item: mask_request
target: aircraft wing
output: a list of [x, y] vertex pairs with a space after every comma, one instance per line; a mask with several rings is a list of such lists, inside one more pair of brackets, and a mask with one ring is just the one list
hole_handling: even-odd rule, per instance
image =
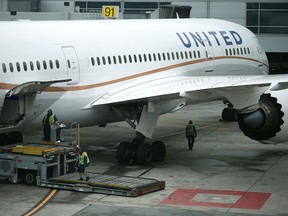
[[257, 103], [259, 99], [259, 96], [269, 89], [272, 91], [282, 90], [288, 88], [288, 75], [264, 75], [260, 76], [202, 76], [192, 77], [186, 76], [170, 77], [159, 79], [112, 91], [105, 94], [98, 98], [85, 108], [101, 105], [112, 105], [132, 103], [143, 102], [160, 102], [165, 100], [178, 99], [184, 98], [196, 103], [199, 102], [214, 100], [216, 95], [221, 98], [227, 98], [236, 108], [240, 109]]

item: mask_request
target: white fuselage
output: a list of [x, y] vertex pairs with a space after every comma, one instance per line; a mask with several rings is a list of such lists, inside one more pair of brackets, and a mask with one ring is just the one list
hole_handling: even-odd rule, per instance
[[[87, 105], [111, 90], [115, 91], [165, 77], [184, 76], [215, 76], [262, 75], [268, 73], [268, 65], [266, 56], [253, 33], [241, 26], [230, 22], [211, 19], [185, 19], [183, 20], [112, 20], [90, 21], [31, 21], [1, 22], [0, 49], [0, 106], [3, 106], [6, 93], [16, 86], [26, 82], [70, 78], [72, 82], [56, 84], [47, 88], [42, 94], [37, 94], [32, 110], [25, 114], [26, 118], [21, 127], [32, 128], [39, 125], [48, 108], [51, 108], [59, 119], [65, 122], [78, 122], [83, 126], [102, 124], [121, 120], [117, 116], [104, 108], [87, 108]], [[2, 116], [6, 114], [2, 112]]]

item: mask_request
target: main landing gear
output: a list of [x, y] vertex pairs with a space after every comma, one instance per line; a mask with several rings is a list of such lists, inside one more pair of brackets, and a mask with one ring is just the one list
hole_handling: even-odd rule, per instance
[[222, 120], [225, 121], [230, 122], [237, 121], [237, 112], [236, 110], [231, 103], [227, 100], [223, 101], [224, 104], [227, 104], [228, 107], [223, 109], [222, 114]]
[[131, 143], [127, 142], [122, 142], [118, 145], [117, 152], [117, 159], [120, 164], [129, 164], [136, 163], [142, 165], [150, 165], [152, 161], [153, 162], [160, 162], [164, 161], [166, 154], [166, 148], [163, 142], [159, 141], [155, 141], [150, 144], [147, 141], [145, 136], [138, 132], [136, 132], [136, 136], [132, 141]]

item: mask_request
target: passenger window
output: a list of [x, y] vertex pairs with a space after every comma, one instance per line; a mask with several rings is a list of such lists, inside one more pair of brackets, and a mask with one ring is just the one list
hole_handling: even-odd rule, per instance
[[162, 53], [163, 61], [167, 60], [166, 59], [165, 53]]
[[188, 54], [186, 50], [185, 53], [185, 58], [188, 59]]
[[180, 52], [181, 59], [185, 59], [184, 58], [183, 52]]
[[167, 59], [170, 60], [170, 54], [171, 53], [167, 52]]
[[230, 56], [232, 56], [232, 51], [233, 50], [229, 49]]
[[111, 59], [109, 55], [108, 58], [108, 64], [111, 65], [112, 61], [111, 63]]
[[68, 68], [71, 68], [70, 60], [68, 58], [67, 62]]
[[127, 59], [126, 55], [123, 56], [124, 61], [125, 65], [127, 63]]
[[16, 62], [16, 67], [18, 72], [20, 72], [21, 68], [20, 67], [20, 63], [18, 62]]
[[142, 58], [141, 54], [138, 55], [139, 59], [139, 62], [142, 62]]
[[154, 52], [153, 55], [154, 61], [157, 61], [156, 54]]
[[106, 65], [106, 61], [104, 55], [102, 58], [103, 65]]
[[117, 64], [117, 60], [116, 56], [113, 56], [113, 60], [114, 64]]
[[93, 57], [91, 57], [91, 63], [93, 67], [95, 65], [95, 61]]
[[151, 62], [152, 61], [152, 57], [150, 53], [149, 52], [148, 57], [149, 61]]
[[118, 59], [119, 63], [122, 64], [122, 59], [120, 55], [119, 54]]
[[147, 58], [145, 53], [143, 56], [144, 57], [144, 61], [147, 62]]
[[196, 51], [193, 51], [194, 57], [195, 58], [197, 58]]
[[175, 60], [175, 56], [173, 51], [171, 54], [172, 55], [172, 59]]
[[189, 51], [189, 58], [192, 59], [193, 57], [192, 58], [192, 53], [193, 52]]
[[228, 52], [227, 48], [226, 50], [225, 48], [226, 56], [230, 55], [228, 53]]
[[99, 67], [101, 63], [101, 62], [99, 57], [97, 57], [97, 63]]
[[134, 55], [134, 62], [137, 63], [137, 57], [138, 56]]
[[46, 71], [47, 69], [47, 64], [45, 60], [43, 60], [42, 64], [43, 62], [43, 67]]
[[201, 58], [201, 54], [199, 50], [197, 51], [198, 55], [198, 58]]
[[49, 60], [49, 63], [50, 69], [53, 69], [53, 64], [52, 60]]
[[28, 68], [26, 62], [23, 62], [23, 67], [24, 71], [27, 71]]
[[250, 54], [250, 48], [248, 46], [247, 51], [247, 53]]
[[13, 64], [11, 63], [9, 63], [10, 72], [14, 72]]
[[246, 49], [244, 46], [244, 54], [246, 55], [247, 54]]
[[55, 60], [56, 68], [59, 69], [60, 67], [59, 61], [57, 60]]
[[180, 53], [176, 52], [176, 59], [179, 60], [179, 54]]
[[5, 74], [7, 71], [6, 64], [4, 63], [2, 63], [2, 69]]
[[32, 61], [30, 61], [30, 70], [33, 71], [34, 71], [34, 65]]
[[36, 61], [36, 65], [38, 70], [40, 70], [41, 69], [40, 64], [40, 62], [38, 61]]
[[161, 61], [161, 55], [162, 54], [158, 53], [158, 60]]

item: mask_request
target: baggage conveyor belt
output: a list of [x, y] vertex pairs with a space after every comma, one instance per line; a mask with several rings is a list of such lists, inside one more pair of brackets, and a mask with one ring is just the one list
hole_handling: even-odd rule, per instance
[[46, 182], [40, 182], [39, 186], [62, 189], [73, 190], [83, 192], [99, 193], [103, 194], [123, 196], [131, 197], [135, 197], [152, 192], [164, 189], [165, 187], [165, 181], [161, 181], [154, 179], [133, 177], [121, 176], [108, 175], [88, 172], [90, 179], [89, 181], [79, 181], [79, 173], [73, 173], [57, 177], [51, 178]]

